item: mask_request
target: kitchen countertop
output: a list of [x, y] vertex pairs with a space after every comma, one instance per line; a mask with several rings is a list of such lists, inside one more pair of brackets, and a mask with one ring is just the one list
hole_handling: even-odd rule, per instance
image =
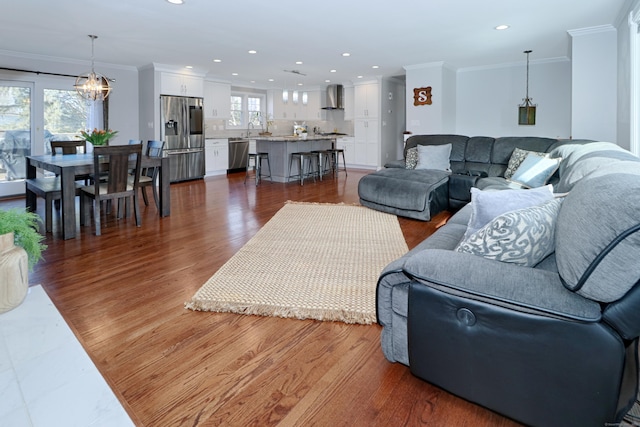
[[337, 138], [336, 136], [322, 136], [318, 135], [312, 136], [310, 135], [305, 139], [299, 137], [291, 136], [259, 137], [255, 138], [258, 140], [272, 142], [293, 142], [317, 140], [333, 140]]

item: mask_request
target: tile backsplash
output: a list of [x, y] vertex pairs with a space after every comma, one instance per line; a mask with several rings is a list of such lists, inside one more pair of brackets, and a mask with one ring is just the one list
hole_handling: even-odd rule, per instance
[[[342, 112], [331, 114], [331, 120], [326, 120], [304, 121], [310, 133], [315, 126], [323, 132], [332, 132], [336, 130], [341, 133], [353, 135], [353, 121], [344, 121]], [[205, 138], [221, 138], [246, 136], [247, 128], [239, 129], [227, 129], [227, 120], [221, 119], [205, 119]], [[270, 132], [275, 136], [280, 136], [289, 135], [293, 133], [294, 120], [276, 120], [270, 128]], [[258, 136], [258, 133], [264, 131], [259, 128], [251, 128], [251, 136]], [[298, 120], [297, 124], [302, 124]]]

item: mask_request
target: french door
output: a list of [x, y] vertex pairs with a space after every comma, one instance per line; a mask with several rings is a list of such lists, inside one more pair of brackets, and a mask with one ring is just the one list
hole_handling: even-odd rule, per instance
[[0, 80], [0, 197], [24, 194], [25, 189], [24, 182], [26, 171], [26, 156], [30, 155], [51, 154], [50, 140], [72, 140], [79, 139], [80, 130], [103, 128], [103, 102], [92, 102], [82, 99], [66, 80], [40, 78], [36, 82], [5, 80]]
[[21, 194], [25, 192], [24, 180], [26, 169], [26, 157], [32, 153], [34, 137], [33, 118], [33, 98], [34, 86], [32, 82], [6, 81], [0, 80], [0, 197]]

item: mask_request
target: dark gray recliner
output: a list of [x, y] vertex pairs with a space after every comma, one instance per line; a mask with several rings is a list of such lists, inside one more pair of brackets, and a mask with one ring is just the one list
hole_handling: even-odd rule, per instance
[[600, 426], [619, 422], [635, 401], [638, 389], [638, 338], [640, 334], [640, 160], [611, 146], [592, 151], [574, 145], [574, 156], [569, 155], [558, 185], [569, 191], [561, 206], [556, 226], [556, 252], [534, 267], [523, 267], [453, 250], [464, 235], [471, 207], [464, 207], [444, 226], [403, 257], [388, 265], [379, 277], [377, 298], [378, 320], [383, 327], [381, 339], [384, 354], [389, 360], [407, 364], [415, 375], [463, 398], [479, 404], [525, 424], [537, 426]]

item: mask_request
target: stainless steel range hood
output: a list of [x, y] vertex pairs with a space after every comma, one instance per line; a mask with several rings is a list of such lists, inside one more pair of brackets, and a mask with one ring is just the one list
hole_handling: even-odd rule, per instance
[[322, 109], [329, 110], [344, 110], [344, 91], [342, 85], [328, 85], [326, 92], [326, 102]]

